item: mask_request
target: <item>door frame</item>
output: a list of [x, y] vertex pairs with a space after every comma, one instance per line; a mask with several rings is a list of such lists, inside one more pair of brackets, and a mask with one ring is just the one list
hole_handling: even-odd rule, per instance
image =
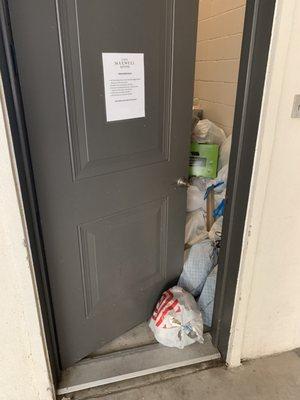
[[55, 326], [53, 309], [50, 292], [50, 288], [45, 255], [38, 208], [28, 143], [19, 80], [16, 65], [11, 29], [7, 4], [7, 0], [0, 0], [0, 70], [3, 83], [5, 98], [16, 162], [25, 218], [34, 270], [42, 316], [51, 370], [55, 386], [60, 378], [61, 368], [58, 345]]
[[[227, 183], [226, 210], [224, 215], [222, 237], [219, 259], [219, 265], [214, 307], [212, 330], [212, 337], [214, 345], [218, 348], [222, 356], [226, 361], [233, 313], [243, 242], [245, 225], [256, 145], [260, 118], [266, 72], [269, 54], [276, 0], [246, 0], [246, 7], [242, 45], [232, 137], [232, 142]], [[241, 221], [239, 224], [234, 221]]]
[[[224, 217], [222, 243], [219, 259], [219, 270], [216, 291], [212, 330], [213, 342], [225, 360], [227, 355], [240, 262], [245, 224], [260, 115], [273, 21], [276, 0], [247, 0], [244, 27], [236, 101], [232, 141], [227, 189], [226, 211]], [[56, 334], [46, 261], [40, 224], [38, 207], [26, 131], [26, 127], [14, 51], [7, 4], [7, 0], [0, 0], [0, 65], [18, 172], [34, 267], [42, 313], [44, 326], [54, 383], [58, 382], [61, 370], [58, 345]]]

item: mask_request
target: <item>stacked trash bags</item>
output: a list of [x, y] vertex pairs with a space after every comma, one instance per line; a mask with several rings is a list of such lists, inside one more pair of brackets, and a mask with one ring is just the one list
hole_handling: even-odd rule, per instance
[[210, 327], [212, 323], [215, 290], [218, 268], [218, 256], [221, 237], [227, 181], [229, 157], [231, 145], [231, 137], [226, 137], [224, 131], [209, 120], [201, 120], [194, 113], [192, 126], [190, 168], [190, 184], [187, 191], [187, 212], [185, 234], [185, 248], [183, 269], [177, 285], [165, 291], [157, 304], [150, 320], [149, 325], [157, 341], [166, 346], [181, 348], [196, 342], [203, 343], [203, 325]]
[[187, 192], [187, 213], [185, 233], [185, 259], [182, 273], [178, 282], [178, 286], [182, 288], [194, 296], [201, 312], [204, 325], [210, 327], [212, 323], [212, 319], [216, 282], [218, 267], [218, 256], [220, 240], [221, 240], [228, 171], [228, 167], [231, 144], [231, 136], [227, 137], [222, 129], [218, 127], [209, 120], [199, 120], [192, 132], [192, 141], [200, 143], [213, 143], [219, 146], [217, 177], [213, 179], [201, 177], [190, 177], [190, 185]]

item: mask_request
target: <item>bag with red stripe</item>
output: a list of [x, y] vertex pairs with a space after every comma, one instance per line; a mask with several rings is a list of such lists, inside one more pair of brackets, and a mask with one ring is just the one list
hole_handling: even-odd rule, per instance
[[201, 313], [198, 308], [195, 299], [183, 289], [177, 286], [176, 286], [164, 292], [160, 300], [157, 304], [150, 320], [149, 325], [157, 341], [166, 346], [171, 347], [176, 347], [181, 349], [193, 343], [198, 342], [203, 343], [203, 325]]

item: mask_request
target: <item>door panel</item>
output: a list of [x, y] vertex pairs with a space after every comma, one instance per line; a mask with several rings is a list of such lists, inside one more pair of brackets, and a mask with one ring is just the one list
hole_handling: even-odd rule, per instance
[[[123, 211], [79, 226], [79, 234], [82, 263], [85, 301], [87, 319], [98, 312], [102, 313], [107, 322], [109, 318], [110, 309], [106, 306], [104, 310], [102, 309], [107, 300], [111, 303], [122, 303], [126, 297], [134, 297], [138, 303], [140, 296], [153, 295], [146, 290], [166, 278], [166, 252], [168, 199], [161, 199], [144, 204], [138, 207]], [[153, 303], [150, 299], [146, 304]], [[153, 310], [149, 309], [148, 314]], [[111, 271], [114, 271], [112, 276]]]
[[[177, 178], [187, 174], [189, 137], [193, 88], [193, 78], [197, 9], [196, 0], [56, 0], [8, 0], [9, 8], [36, 189], [62, 366], [66, 367], [149, 317], [156, 302], [164, 288], [173, 283], [181, 272], [183, 253], [186, 192], [175, 185]], [[106, 123], [102, 63], [101, 52], [144, 52], [145, 70], [146, 116], [142, 118]]]
[[[67, 105], [70, 135], [72, 143], [73, 164], [74, 174], [76, 178], [93, 176], [168, 160], [169, 156], [171, 97], [172, 58], [174, 17], [174, 0], [153, 1], [128, 0], [120, 13], [120, 0], [90, 1], [88, 8], [85, 2], [70, 1], [59, 2], [59, 25], [61, 32], [63, 66], [67, 96]], [[145, 77], [147, 98], [146, 105], [146, 117], [137, 119], [107, 123], [105, 113], [104, 83], [102, 78], [103, 74], [101, 52], [131, 53], [139, 52], [146, 49], [145, 56]], [[132, 10], [134, 9], [137, 17], [133, 19]], [[152, 30], [155, 23], [156, 29]]]

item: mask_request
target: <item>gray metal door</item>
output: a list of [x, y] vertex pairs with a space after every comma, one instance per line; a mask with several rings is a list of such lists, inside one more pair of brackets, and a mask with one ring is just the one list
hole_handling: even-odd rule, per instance
[[[153, 308], [163, 289], [174, 283], [182, 268], [186, 195], [185, 189], [175, 187], [177, 179], [187, 174], [189, 137], [193, 88], [194, 56], [198, 0], [8, 0], [9, 8], [23, 102], [46, 256], [62, 366], [69, 366], [103, 344], [128, 330], [150, 316]], [[145, 70], [145, 117], [109, 122], [106, 116], [102, 52], [123, 53], [143, 53]]]

